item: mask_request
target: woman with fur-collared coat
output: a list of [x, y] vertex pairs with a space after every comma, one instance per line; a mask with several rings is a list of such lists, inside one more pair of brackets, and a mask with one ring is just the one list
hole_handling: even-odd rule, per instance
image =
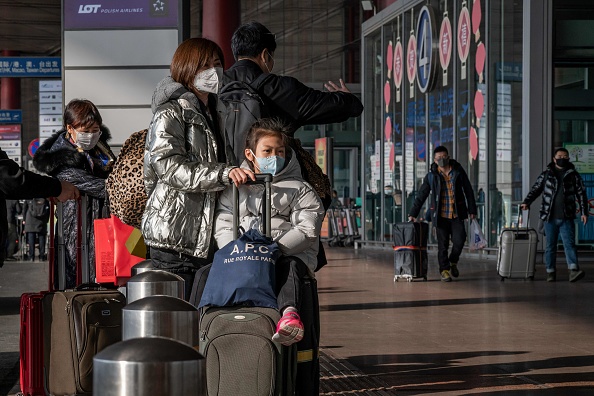
[[[108, 129], [103, 125], [101, 116], [95, 105], [88, 100], [74, 99], [65, 108], [63, 120], [64, 129], [55, 134], [41, 145], [35, 154], [33, 161], [35, 168], [39, 171], [72, 183], [84, 194], [88, 195], [89, 201], [87, 212], [87, 226], [86, 233], [88, 244], [88, 252], [91, 282], [95, 279], [95, 246], [93, 226], [93, 220], [104, 216], [107, 212], [105, 199], [106, 195], [105, 181], [111, 170], [115, 157], [107, 143], [111, 136]], [[63, 211], [64, 236], [66, 263], [66, 288], [76, 287], [76, 249], [78, 232], [77, 201], [69, 201], [64, 204]]]

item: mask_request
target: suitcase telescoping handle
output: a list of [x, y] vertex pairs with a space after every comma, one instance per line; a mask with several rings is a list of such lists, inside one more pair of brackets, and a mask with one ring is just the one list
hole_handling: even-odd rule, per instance
[[[246, 184], [264, 184], [264, 193], [262, 205], [262, 214], [264, 221], [264, 227], [263, 232], [267, 237], [271, 237], [271, 200], [272, 174], [264, 173], [264, 174], [255, 174], [256, 180], [254, 181], [249, 180]], [[239, 190], [233, 182], [233, 238], [234, 240], [238, 238], [239, 222]]]
[[523, 218], [521, 206], [518, 206], [518, 221], [516, 225], [517, 230], [519, 230], [523, 229], [523, 231], [528, 231], [529, 227], [529, 223], [530, 209], [527, 210], [528, 213], [526, 219], [525, 227], [520, 228], [520, 223], [524, 223], [523, 220]]

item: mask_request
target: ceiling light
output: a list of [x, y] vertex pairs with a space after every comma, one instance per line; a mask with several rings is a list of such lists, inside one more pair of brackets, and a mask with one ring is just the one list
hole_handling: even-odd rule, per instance
[[362, 7], [364, 11], [373, 11], [375, 7], [374, 6], [374, 2], [371, 0], [362, 0], [361, 3]]

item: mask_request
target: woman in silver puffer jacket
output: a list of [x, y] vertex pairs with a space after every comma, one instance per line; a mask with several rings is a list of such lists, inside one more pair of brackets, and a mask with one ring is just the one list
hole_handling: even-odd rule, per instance
[[147, 135], [144, 163], [144, 177], [148, 200], [142, 220], [142, 233], [154, 266], [180, 275], [186, 282], [186, 299], [190, 293], [195, 271], [211, 261], [213, 224], [217, 193], [233, 182], [239, 185], [254, 177], [251, 171], [232, 166], [227, 162], [222, 128], [217, 111], [218, 102], [216, 96], [219, 88], [223, 57], [222, 51], [215, 42], [201, 38], [185, 40], [177, 49], [170, 65], [171, 76], [164, 79], [157, 86], [152, 99], [153, 118]]

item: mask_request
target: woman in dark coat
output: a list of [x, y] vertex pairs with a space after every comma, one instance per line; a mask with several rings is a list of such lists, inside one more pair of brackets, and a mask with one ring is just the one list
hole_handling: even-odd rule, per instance
[[29, 247], [28, 252], [28, 260], [34, 261], [35, 257], [35, 245], [36, 239], [38, 236], [39, 246], [39, 261], [43, 261], [47, 259], [45, 253], [47, 229], [47, 224], [49, 220], [50, 209], [48, 200], [44, 198], [36, 198], [25, 202], [23, 209], [24, 229]]
[[[87, 212], [87, 227], [85, 231], [87, 236], [90, 273], [91, 282], [95, 280], [95, 256], [93, 224], [93, 220], [107, 216], [108, 212], [105, 199], [106, 195], [105, 181], [112, 168], [115, 158], [107, 142], [110, 138], [109, 130], [102, 124], [102, 119], [96, 106], [88, 100], [74, 99], [68, 103], [64, 111], [63, 122], [64, 129], [55, 134], [41, 145], [35, 154], [33, 161], [36, 169], [47, 174], [72, 183], [84, 194], [88, 195], [89, 201]], [[67, 201], [63, 207], [64, 239], [66, 250], [66, 288], [74, 287], [76, 283], [76, 249], [78, 229], [77, 202]]]

